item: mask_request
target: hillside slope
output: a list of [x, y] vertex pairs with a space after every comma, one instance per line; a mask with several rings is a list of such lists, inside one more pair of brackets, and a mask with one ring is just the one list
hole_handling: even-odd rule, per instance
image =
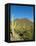
[[[13, 25], [15, 26], [14, 31], [14, 36], [16, 39], [16, 40], [20, 39], [18, 40], [32, 40], [33, 38], [33, 28], [34, 30], [33, 22], [27, 19], [17, 19], [13, 22], [16, 23], [16, 27], [15, 24]], [[18, 36], [16, 38], [16, 36], [17, 34]], [[11, 27], [12, 29], [12, 26]], [[15, 34], [16, 34], [16, 35], [15, 35]]]

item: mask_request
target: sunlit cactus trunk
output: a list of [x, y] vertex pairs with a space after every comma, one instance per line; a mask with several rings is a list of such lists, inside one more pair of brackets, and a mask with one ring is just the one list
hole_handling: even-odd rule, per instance
[[15, 36], [14, 27], [15, 26], [14, 17], [12, 15], [11, 22], [11, 30], [12, 34], [10, 34], [10, 40], [13, 40], [11, 41], [15, 40]]
[[14, 38], [14, 17], [12, 15], [12, 34]]

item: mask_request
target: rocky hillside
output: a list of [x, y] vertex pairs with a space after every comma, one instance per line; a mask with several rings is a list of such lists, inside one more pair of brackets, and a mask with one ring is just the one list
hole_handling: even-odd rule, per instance
[[[16, 36], [13, 37], [16, 37], [16, 40], [20, 39], [20, 40], [24, 39], [22, 40], [32, 40], [33, 39], [33, 35], [32, 35], [34, 27], [33, 24], [33, 22], [27, 19], [17, 19], [13, 22], [15, 23], [14, 26], [15, 26], [14, 31], [17, 36], [18, 34], [17, 38]], [[12, 26], [11, 25], [11, 27], [12, 27]]]

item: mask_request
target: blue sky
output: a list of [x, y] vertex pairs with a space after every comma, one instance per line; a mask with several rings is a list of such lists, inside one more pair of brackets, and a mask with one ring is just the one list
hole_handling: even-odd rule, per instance
[[11, 4], [10, 10], [11, 8], [10, 12], [11, 16], [11, 20], [13, 15], [15, 19], [24, 18], [26, 18], [32, 20], [33, 12], [33, 7], [31, 6], [32, 7], [26, 6], [18, 6], [14, 5], [12, 6]]

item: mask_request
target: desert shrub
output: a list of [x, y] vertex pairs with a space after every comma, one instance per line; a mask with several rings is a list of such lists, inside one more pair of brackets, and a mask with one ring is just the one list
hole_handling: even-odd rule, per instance
[[23, 38], [26, 40], [31, 40], [32, 38], [32, 33], [31, 32], [26, 30], [23, 35]]

